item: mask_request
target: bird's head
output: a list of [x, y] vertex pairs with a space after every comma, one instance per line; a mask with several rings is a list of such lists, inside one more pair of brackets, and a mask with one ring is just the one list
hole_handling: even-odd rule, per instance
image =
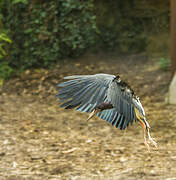
[[114, 77], [113, 81], [117, 81], [119, 84], [121, 82], [120, 75], [118, 73], [115, 78]]

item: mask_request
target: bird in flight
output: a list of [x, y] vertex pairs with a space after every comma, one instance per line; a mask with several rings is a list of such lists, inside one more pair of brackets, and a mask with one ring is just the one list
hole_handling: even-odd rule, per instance
[[117, 128], [119, 128], [122, 130], [126, 129], [127, 126], [135, 121], [139, 121], [143, 129], [144, 137], [144, 143], [149, 150], [149, 145], [150, 143], [157, 147], [157, 143], [153, 139], [150, 134], [150, 128], [149, 124], [146, 119], [144, 109], [139, 99], [131, 88], [126, 82], [122, 81], [119, 75], [115, 76], [116, 75], [102, 74], [96, 74], [94, 75], [76, 75], [64, 77], [66, 81], [58, 84], [59, 89], [58, 97], [62, 107], [66, 109], [71, 109], [76, 108], [76, 110], [83, 112], [88, 112], [90, 114], [87, 120], [91, 119], [95, 115], [105, 120], [110, 123]]

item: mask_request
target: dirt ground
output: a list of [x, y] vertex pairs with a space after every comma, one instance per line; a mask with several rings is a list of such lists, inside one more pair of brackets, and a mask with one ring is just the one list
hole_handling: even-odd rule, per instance
[[[135, 180], [139, 179], [146, 180], [176, 180], [176, 106], [168, 105], [165, 101], [169, 83], [169, 71], [165, 72], [160, 70], [157, 59], [148, 58], [141, 55], [136, 55], [125, 57], [119, 57], [116, 55], [88, 55], [76, 60], [67, 60], [57, 65], [53, 70], [36, 69], [32, 71], [28, 70], [14, 78], [5, 82], [0, 92], [0, 180], [49, 180], [69, 179], [72, 180]], [[97, 117], [87, 123], [86, 119], [89, 115], [71, 110], [66, 110], [59, 108], [57, 100], [55, 96], [57, 93], [57, 84], [62, 81], [63, 76], [74, 74], [93, 74], [100, 73], [120, 74], [123, 80], [127, 80], [140, 98], [145, 109], [147, 117], [151, 127], [151, 135], [155, 138], [158, 143], [158, 149], [152, 147], [149, 153], [143, 143], [143, 135], [142, 130], [139, 124], [135, 123], [125, 131], [121, 131], [113, 127], [103, 120]]]

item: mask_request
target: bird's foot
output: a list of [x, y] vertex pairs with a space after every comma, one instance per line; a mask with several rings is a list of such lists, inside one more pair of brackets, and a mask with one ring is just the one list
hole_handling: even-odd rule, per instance
[[150, 135], [148, 141], [148, 142], [152, 144], [157, 148], [157, 143]]
[[157, 148], [157, 144], [155, 140], [151, 137], [149, 130], [149, 128], [147, 132], [148, 136], [148, 142], [153, 145]]
[[148, 139], [147, 141], [145, 133], [144, 135], [144, 143], [146, 146], [149, 152], [150, 152], [150, 144], [154, 145], [157, 149], [157, 143], [156, 142], [151, 136], [149, 132], [149, 129], [147, 135], [148, 133]]
[[150, 153], [150, 147], [148, 142], [147, 141], [145, 135], [144, 138], [144, 143]]

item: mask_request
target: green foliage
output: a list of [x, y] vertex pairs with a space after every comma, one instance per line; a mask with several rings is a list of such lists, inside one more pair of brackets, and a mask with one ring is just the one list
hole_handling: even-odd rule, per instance
[[20, 3], [27, 4], [28, 2], [28, 0], [12, 0], [12, 4], [16, 4]]
[[8, 59], [6, 58], [8, 55], [8, 47], [12, 42], [12, 41], [7, 34], [7, 29], [4, 28], [3, 19], [4, 21], [4, 14], [2, 14], [3, 9], [5, 4], [8, 3], [16, 4], [19, 3], [25, 3], [28, 1], [26, 0], [10, 0], [12, 1], [5, 0], [1, 0], [0, 3], [0, 87], [1, 87], [3, 83], [3, 79], [7, 79], [12, 76], [13, 72], [14, 74], [14, 69], [11, 67], [10, 67]]
[[[168, 6], [170, 1], [158, 0], [163, 2], [162, 5], [153, 1], [147, 1], [143, 0], [139, 1], [132, 0], [120, 1], [110, 1], [104, 0], [100, 1], [88, 0], [53, 0], [49, 1], [39, 0], [0, 0], [0, 29], [3, 23], [3, 32], [9, 36], [0, 40], [1, 57], [7, 54], [5, 62], [10, 67], [24, 69], [32, 67], [52, 67], [59, 60], [70, 57], [77, 57], [88, 50], [94, 50], [94, 53], [99, 48], [102, 50], [117, 50], [123, 53], [134, 53], [144, 51], [149, 41], [147, 38], [150, 33], [154, 32], [158, 34], [160, 30], [165, 31], [168, 27], [169, 10]], [[8, 39], [12, 39], [12, 43], [9, 43]]]
[[0, 62], [0, 79], [9, 79], [7, 78], [11, 77], [14, 72], [14, 69], [13, 71], [12, 67], [9, 66], [7, 62]]
[[60, 59], [67, 57], [76, 57], [83, 53], [86, 49], [90, 47], [95, 43], [96, 27], [96, 18], [93, 11], [94, 9], [93, 0], [84, 1], [76, 0], [63, 0], [39, 2], [32, 3], [31, 1], [24, 1], [26, 4], [22, 3], [14, 4], [20, 0], [16, 0], [15, 3], [8, 4], [4, 9], [4, 24], [6, 28], [10, 30], [11, 38], [13, 42], [10, 48], [10, 65], [14, 67], [20, 67], [25, 68], [42, 66], [45, 67], [49, 66], [54, 63]]
[[159, 63], [160, 69], [164, 70], [162, 71], [167, 71], [169, 69], [170, 65], [170, 60], [167, 58], [162, 58], [164, 57], [160, 58]]
[[11, 43], [11, 41], [8, 36], [4, 33], [0, 32], [0, 59], [2, 59], [5, 55], [6, 57], [7, 53], [5, 49], [5, 45], [8, 43]]

